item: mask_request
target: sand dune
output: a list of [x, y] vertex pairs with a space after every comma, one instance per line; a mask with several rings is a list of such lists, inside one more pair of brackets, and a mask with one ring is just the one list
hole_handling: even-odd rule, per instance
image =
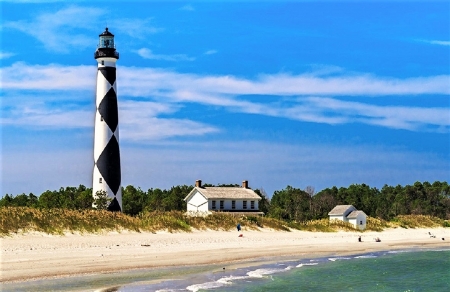
[[[379, 232], [343, 232], [331, 233], [295, 231], [287, 232], [266, 230], [256, 231], [197, 231], [190, 233], [169, 233], [165, 232], [149, 233], [128, 232], [97, 234], [69, 234], [59, 236], [36, 233], [22, 234], [1, 238], [1, 282], [26, 280], [35, 278], [56, 277], [89, 273], [108, 272], [139, 268], [220, 263], [228, 264], [258, 258], [290, 256], [297, 259], [316, 256], [353, 254], [376, 251], [412, 248], [428, 248], [443, 247], [450, 248], [450, 228], [416, 229], [402, 229], [398, 228]], [[358, 242], [358, 235], [362, 235], [362, 242]], [[376, 237], [380, 238], [382, 242], [374, 242]], [[429, 231], [436, 236], [430, 238]]]

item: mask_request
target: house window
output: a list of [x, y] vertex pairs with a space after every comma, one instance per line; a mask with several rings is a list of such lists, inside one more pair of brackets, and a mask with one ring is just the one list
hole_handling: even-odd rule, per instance
[[251, 209], [255, 209], [255, 202], [253, 201], [251, 201]]
[[216, 202], [214, 199], [212, 202], [212, 209], [216, 209]]
[[243, 209], [247, 209], [247, 201], [243, 201]]
[[102, 178], [99, 178], [99, 183], [102, 183]]
[[103, 61], [102, 59], [101, 64], [104, 65], [104, 60]]
[[360, 221], [360, 225], [363, 225], [363, 221]]
[[224, 209], [224, 202], [222, 199], [220, 202], [220, 208], [221, 210]]
[[236, 207], [236, 201], [233, 200], [232, 203], [232, 209], [235, 209]]

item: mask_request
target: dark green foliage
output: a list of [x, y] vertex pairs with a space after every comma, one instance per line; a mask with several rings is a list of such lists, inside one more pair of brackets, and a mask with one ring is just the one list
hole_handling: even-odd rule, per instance
[[186, 203], [184, 199], [190, 192], [194, 188], [191, 186], [183, 185], [173, 187], [169, 190], [153, 189], [149, 189], [146, 194], [146, 198], [143, 206], [143, 210], [148, 211], [170, 211], [174, 210], [179, 211], [186, 211]]
[[136, 188], [130, 185], [129, 184], [126, 188], [122, 189], [123, 212], [130, 215], [134, 216], [138, 214], [143, 210], [146, 200], [147, 196], [145, 192], [143, 192], [140, 188], [136, 189]]
[[109, 198], [106, 192], [107, 191], [97, 191], [94, 200], [94, 205], [96, 209], [101, 210], [107, 210], [108, 207], [111, 202], [111, 198]]
[[312, 199], [308, 193], [299, 189], [288, 186], [283, 190], [279, 191], [275, 191], [271, 201], [271, 206], [269, 214], [272, 217], [289, 221], [303, 221], [312, 219], [311, 206], [311, 201]]
[[21, 194], [14, 197], [7, 194], [1, 199], [0, 200], [0, 207], [16, 206], [19, 207], [37, 207], [38, 205], [38, 197], [31, 193], [28, 196], [24, 194]]
[[92, 207], [93, 199], [92, 193], [92, 189], [89, 189], [82, 185], [79, 185], [79, 188], [73, 187], [60, 188], [59, 191], [46, 191], [40, 195], [37, 206], [41, 208], [54, 208], [77, 209], [79, 210], [84, 209], [88, 209]]
[[267, 195], [263, 189], [256, 189], [255, 192], [257, 194], [261, 197], [261, 200], [259, 202], [259, 211], [265, 213], [263, 214], [268, 214], [270, 209], [270, 201]]
[[[274, 192], [271, 201], [262, 189], [254, 191], [262, 198], [259, 204], [259, 210], [265, 213], [267, 217], [281, 219], [290, 222], [302, 222], [327, 218], [330, 210], [338, 204], [350, 204], [363, 211], [369, 216], [386, 220], [390, 220], [401, 215], [425, 215], [437, 217], [443, 219], [450, 219], [450, 187], [448, 183], [437, 181], [431, 184], [427, 182], [417, 182], [412, 185], [402, 186], [383, 186], [381, 190], [362, 184], [354, 184], [347, 187], [336, 188], [338, 187], [327, 188], [314, 195], [314, 188], [308, 187], [304, 190], [288, 186], [282, 190]], [[169, 190], [153, 189], [146, 191], [130, 186], [122, 188], [124, 213], [135, 217], [142, 212], [149, 212], [186, 211], [186, 203], [183, 199], [192, 191], [193, 186], [182, 185], [173, 187]], [[81, 185], [77, 187], [68, 187], [53, 191], [47, 190], [38, 197], [33, 194], [26, 195], [22, 194], [15, 196], [7, 194], [0, 200], [0, 207], [28, 207], [44, 209], [58, 209], [87, 210], [92, 209], [93, 202], [92, 189]], [[235, 184], [223, 184], [219, 186], [232, 187], [240, 187]], [[205, 183], [204, 186], [214, 186]]]
[[376, 188], [372, 188], [365, 184], [355, 184], [351, 185], [347, 188], [342, 187], [338, 189], [335, 187], [325, 189], [310, 197], [305, 191], [288, 186], [283, 190], [274, 192], [269, 209], [268, 215], [274, 218], [297, 222], [314, 219], [327, 218], [329, 211], [337, 205], [352, 205], [358, 209], [363, 211], [369, 216], [386, 220], [391, 220], [400, 215], [425, 215], [437, 217], [443, 219], [450, 219], [450, 187], [447, 182], [435, 182], [431, 184], [427, 182], [422, 183], [417, 182], [412, 185], [408, 185], [404, 187], [398, 185], [394, 187], [385, 185], [380, 191]]

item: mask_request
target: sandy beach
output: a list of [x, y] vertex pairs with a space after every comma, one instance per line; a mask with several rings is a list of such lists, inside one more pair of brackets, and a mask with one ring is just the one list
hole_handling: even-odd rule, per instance
[[[63, 236], [38, 233], [19, 234], [1, 238], [1, 282], [20, 281], [40, 278], [120, 271], [131, 269], [209, 264], [218, 264], [229, 265], [252, 259], [290, 256], [294, 258], [354, 254], [378, 251], [414, 248], [450, 248], [450, 228], [404, 229], [399, 228], [376, 232], [342, 232], [330, 233], [297, 231], [287, 232], [267, 230], [255, 231], [196, 231], [189, 233], [170, 233], [166, 232], [148, 233], [144, 232], [140, 233], [124, 231], [120, 233], [112, 232], [101, 234], [67, 234]], [[376, 237], [380, 238], [382, 242], [374, 242]], [[362, 242], [357, 241], [361, 234]], [[430, 237], [429, 232], [436, 236]]]

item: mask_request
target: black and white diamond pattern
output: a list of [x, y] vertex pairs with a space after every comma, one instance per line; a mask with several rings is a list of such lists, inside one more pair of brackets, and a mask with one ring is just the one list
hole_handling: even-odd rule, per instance
[[[97, 109], [95, 131], [94, 160], [95, 160], [93, 189], [94, 193], [99, 190], [106, 190], [109, 196], [112, 200], [107, 210], [116, 211], [121, 211], [122, 200], [121, 195], [121, 177], [120, 158], [118, 128], [118, 107], [116, 89], [116, 67], [99, 67], [97, 75]], [[105, 183], [107, 188], [103, 187]]]

